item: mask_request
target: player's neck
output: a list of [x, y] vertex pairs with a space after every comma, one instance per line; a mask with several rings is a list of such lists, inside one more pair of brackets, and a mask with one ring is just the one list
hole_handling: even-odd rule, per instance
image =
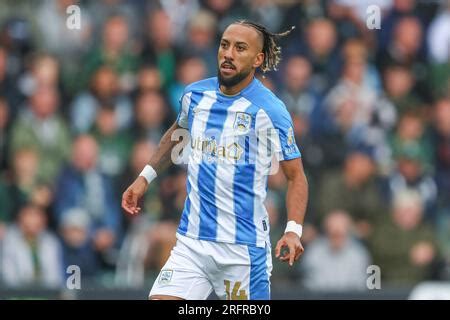
[[254, 73], [251, 73], [239, 83], [233, 86], [229, 87], [223, 86], [225, 85], [220, 85], [220, 91], [224, 94], [230, 96], [231, 96], [235, 95], [239, 93], [244, 89], [252, 82], [254, 77]]

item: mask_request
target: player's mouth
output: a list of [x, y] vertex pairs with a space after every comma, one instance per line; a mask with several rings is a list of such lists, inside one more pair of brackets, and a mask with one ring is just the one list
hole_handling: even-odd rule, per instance
[[220, 69], [222, 73], [229, 74], [235, 71], [236, 70], [235, 66], [230, 63], [227, 62], [223, 62], [225, 63], [222, 63]]

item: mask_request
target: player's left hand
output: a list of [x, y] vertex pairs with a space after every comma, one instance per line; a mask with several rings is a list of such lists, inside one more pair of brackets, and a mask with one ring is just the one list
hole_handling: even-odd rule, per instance
[[[283, 236], [278, 242], [275, 249], [275, 253], [276, 257], [283, 261], [289, 261], [289, 265], [292, 266], [294, 262], [298, 260], [301, 255], [304, 251], [304, 249], [298, 236], [298, 235], [292, 232], [286, 232]], [[280, 256], [281, 251], [286, 246], [288, 250], [282, 255]]]

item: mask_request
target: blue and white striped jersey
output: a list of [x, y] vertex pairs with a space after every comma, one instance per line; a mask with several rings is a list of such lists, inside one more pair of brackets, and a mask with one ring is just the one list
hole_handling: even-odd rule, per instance
[[187, 86], [180, 101], [181, 109], [177, 119], [179, 126], [188, 129], [190, 134], [190, 152], [188, 158], [187, 187], [187, 196], [178, 231], [180, 234], [197, 239], [264, 247], [268, 240], [269, 226], [268, 215], [264, 204], [267, 188], [267, 180], [271, 165], [272, 154], [275, 154], [280, 161], [293, 159], [301, 156], [294, 138], [292, 120], [284, 104], [256, 78], [238, 94], [231, 96], [224, 95], [220, 90], [217, 77], [202, 80]]

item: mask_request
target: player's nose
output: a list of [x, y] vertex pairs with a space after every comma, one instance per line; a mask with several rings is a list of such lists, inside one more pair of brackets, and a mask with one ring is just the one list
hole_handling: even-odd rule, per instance
[[223, 53], [223, 58], [224, 56], [225, 61], [230, 61], [234, 60], [233, 53], [233, 49], [232, 51], [231, 45], [229, 48], [225, 49]]

